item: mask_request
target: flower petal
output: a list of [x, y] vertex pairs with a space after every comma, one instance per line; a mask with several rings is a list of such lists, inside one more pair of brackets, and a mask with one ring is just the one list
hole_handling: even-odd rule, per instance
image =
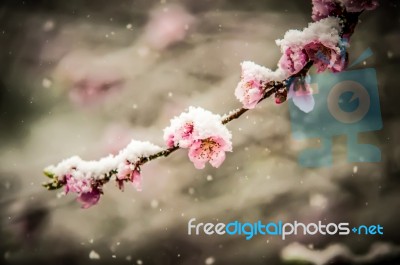
[[315, 104], [314, 98], [313, 98], [312, 94], [308, 94], [300, 95], [296, 96], [296, 92], [295, 91], [293, 98], [293, 103], [301, 110], [306, 113], [307, 113], [311, 112], [314, 108]]
[[140, 170], [135, 169], [132, 174], [132, 180], [131, 178], [133, 186], [135, 187], [137, 191], [142, 191], [142, 177], [139, 171]]
[[190, 161], [194, 163], [195, 168], [199, 169], [203, 169], [204, 168], [207, 161], [208, 161], [208, 157], [205, 156], [205, 152], [201, 147], [201, 141], [196, 141], [190, 148], [188, 154]]
[[100, 191], [96, 189], [94, 189], [90, 192], [83, 193], [76, 199], [82, 204], [82, 208], [85, 209], [86, 209], [98, 203], [98, 202], [100, 198]]
[[221, 150], [222, 151], [214, 152], [214, 153], [211, 158], [209, 162], [213, 167], [218, 168], [224, 161], [226, 157], [225, 152]]

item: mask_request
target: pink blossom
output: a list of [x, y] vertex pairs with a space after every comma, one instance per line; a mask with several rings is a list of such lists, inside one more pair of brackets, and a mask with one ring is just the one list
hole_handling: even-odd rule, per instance
[[96, 72], [97, 76], [93, 75], [89, 76], [89, 75], [78, 81], [73, 84], [69, 92], [70, 99], [75, 103], [81, 106], [89, 106], [96, 103], [104, 102], [105, 100], [113, 91], [121, 88], [123, 83], [122, 79], [115, 75], [114, 76], [109, 72], [105, 72], [103, 73], [97, 73]]
[[145, 142], [133, 140], [116, 155], [109, 155], [98, 160], [86, 161], [77, 156], [71, 157], [62, 161], [55, 166], [54, 165], [48, 166], [45, 170], [45, 175], [58, 181], [55, 183], [65, 187], [65, 194], [70, 192], [78, 194], [78, 200], [83, 204], [82, 207], [87, 208], [97, 203], [102, 193], [102, 186], [110, 180], [115, 179], [118, 186], [121, 190], [124, 188], [124, 183], [129, 181], [139, 192], [142, 189], [141, 184], [142, 179], [139, 166], [144, 158], [161, 151], [162, 148], [149, 142]]
[[133, 185], [136, 189], [138, 191], [142, 191], [142, 175], [141, 175], [139, 170], [137, 169], [135, 169], [132, 174], [131, 179], [131, 181]]
[[296, 47], [287, 49], [284, 54], [281, 58], [278, 64], [280, 68], [286, 72], [289, 76], [293, 75], [297, 73], [304, 68], [308, 61], [312, 60], [313, 61], [318, 73], [325, 71], [326, 69], [330, 69], [333, 72], [340, 72], [345, 68], [346, 64], [346, 59], [341, 56], [345, 56], [345, 54], [341, 54], [339, 48], [326, 46], [321, 42], [314, 40], [302, 47]]
[[340, 2], [333, 0], [312, 0], [313, 7], [312, 8], [312, 18], [314, 21], [318, 21], [329, 16], [339, 16], [343, 11], [343, 9], [340, 3]]
[[347, 12], [360, 12], [364, 10], [372, 10], [378, 7], [378, 0], [312, 0], [313, 7], [312, 10], [312, 18], [314, 21], [318, 21], [329, 16], [338, 16], [343, 15], [345, 8]]
[[279, 79], [278, 74], [279, 73], [273, 72], [269, 69], [249, 61], [246, 61], [241, 63], [242, 70], [241, 79], [236, 88], [235, 93], [236, 98], [243, 104], [244, 108], [253, 109], [262, 98], [264, 94], [265, 84], [272, 80], [279, 81], [275, 79]]
[[101, 192], [99, 187], [93, 185], [94, 181], [89, 178], [81, 178], [75, 177], [71, 174], [67, 174], [64, 179], [66, 183], [65, 186], [65, 193], [72, 192], [78, 194], [77, 200], [82, 204], [82, 208], [88, 208], [98, 203], [100, 196]]
[[101, 56], [85, 51], [77, 51], [66, 54], [60, 61], [57, 66], [55, 74], [55, 80], [61, 88], [66, 88], [70, 101], [78, 106], [83, 108], [98, 106], [105, 103], [111, 97], [115, 96], [124, 88], [125, 78], [121, 64], [121, 56], [116, 54], [108, 54]]
[[86, 209], [98, 203], [99, 199], [100, 199], [101, 193], [99, 189], [95, 188], [93, 188], [92, 191], [89, 192], [81, 193], [77, 199], [82, 205], [82, 209]]
[[92, 184], [90, 179], [84, 178], [77, 178], [75, 177], [71, 174], [67, 174], [64, 179], [65, 179], [66, 184], [65, 185], [65, 193], [71, 192], [80, 194], [81, 193], [90, 192], [92, 189]]
[[[179, 128], [174, 132], [171, 132], [168, 136], [166, 143], [169, 148], [180, 145], [179, 146], [182, 148], [186, 148], [190, 146], [190, 145], [193, 141], [193, 132], [194, 126], [192, 121], [189, 121], [185, 123]], [[178, 139], [177, 143], [174, 139]]]
[[280, 59], [278, 63], [278, 65], [281, 69], [287, 73], [288, 73], [288, 76], [292, 75], [300, 71], [305, 66], [309, 59], [306, 53], [303, 49], [297, 48], [290, 48], [290, 47], [285, 50], [283, 55]]
[[328, 69], [334, 72], [341, 71], [346, 65], [346, 53], [341, 50], [341, 45], [339, 33], [339, 19], [330, 17], [310, 24], [303, 31], [291, 30], [286, 33], [284, 39], [276, 41], [281, 47], [283, 54], [278, 63], [278, 67], [289, 77], [300, 72], [309, 61], [313, 61], [317, 69], [317, 72], [322, 72]]
[[225, 158], [225, 152], [232, 151], [231, 134], [226, 127], [221, 121], [222, 118], [218, 115], [212, 113], [201, 108], [189, 107], [188, 112], [183, 113], [179, 116], [171, 119], [171, 125], [164, 129], [164, 139], [169, 147], [178, 146], [181, 148], [189, 148], [189, 158], [197, 169], [201, 169], [205, 167], [205, 163], [209, 161], [212, 166], [219, 167]]
[[360, 12], [364, 10], [373, 10], [377, 8], [379, 4], [378, 1], [379, 0], [341, 0], [345, 7], [348, 12]]
[[128, 181], [132, 182], [133, 185], [137, 191], [142, 191], [142, 187], [141, 183], [142, 181], [142, 177], [140, 173], [140, 169], [129, 162], [127, 161], [125, 165], [121, 168], [119, 170], [117, 177], [117, 182], [118, 186], [122, 191], [123, 189], [123, 183], [124, 181]]
[[257, 104], [262, 97], [263, 95], [263, 85], [264, 83], [260, 80], [251, 80], [247, 81], [243, 80], [238, 84], [235, 94], [238, 99], [242, 102], [244, 107], [248, 109], [254, 109]]
[[333, 72], [340, 72], [345, 68], [346, 64], [346, 54], [341, 52], [340, 48], [326, 46], [322, 43], [318, 42], [312, 42], [306, 45], [305, 45], [304, 49], [307, 54], [308, 58], [313, 61], [318, 73], [325, 71], [326, 69], [330, 69]]
[[166, 142], [167, 147], [170, 148], [174, 147], [175, 146], [174, 137], [175, 139], [174, 134], [169, 134], [171, 135], [168, 135]]
[[305, 79], [303, 78], [295, 78], [291, 83], [289, 86], [288, 98], [293, 100], [294, 105], [295, 105], [301, 110], [306, 113], [310, 112], [314, 109], [315, 103], [312, 93], [313, 93], [312, 89], [309, 83], [310, 83], [309, 77], [308, 75]]
[[232, 147], [230, 142], [226, 142], [223, 138], [217, 137], [211, 137], [209, 138], [195, 141], [191, 146], [188, 154], [189, 158], [197, 169], [203, 169], [208, 161], [213, 167], [217, 168], [222, 164], [225, 159], [225, 152], [232, 151]]

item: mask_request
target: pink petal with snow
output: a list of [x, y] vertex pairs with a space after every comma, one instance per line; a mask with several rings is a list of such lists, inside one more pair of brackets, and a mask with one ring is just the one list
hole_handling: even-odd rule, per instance
[[132, 173], [131, 180], [133, 185], [136, 189], [138, 191], [142, 191], [142, 177], [139, 170], [135, 169]]
[[88, 192], [80, 194], [78, 198], [76, 199], [82, 204], [82, 208], [85, 209], [86, 209], [98, 203], [98, 202], [100, 198], [100, 192], [98, 189], [94, 189], [90, 192]]

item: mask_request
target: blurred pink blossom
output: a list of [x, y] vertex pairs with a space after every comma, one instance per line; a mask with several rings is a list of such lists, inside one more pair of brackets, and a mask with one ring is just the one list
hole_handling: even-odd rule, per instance
[[342, 7], [340, 3], [340, 2], [333, 0], [312, 0], [313, 7], [312, 8], [312, 18], [314, 21], [318, 21], [329, 16], [333, 16], [338, 15], [342, 12]]
[[364, 10], [373, 10], [377, 8], [379, 4], [378, 1], [379, 0], [341, 0], [345, 6], [347, 11], [350, 12], [360, 12]]
[[167, 5], [160, 9], [157, 9], [151, 12], [149, 21], [145, 28], [144, 36], [145, 40], [151, 48], [158, 50], [162, 50], [174, 44], [184, 40], [187, 35], [189, 28], [194, 24], [195, 18], [182, 7], [178, 5]]
[[67, 93], [72, 102], [79, 106], [86, 107], [95, 105], [95, 104], [104, 102], [110, 95], [120, 90], [124, 83], [124, 79], [120, 70], [111, 64], [107, 58], [100, 57], [84, 52], [75, 52], [65, 56], [60, 62], [58, 66], [58, 77], [62, 83], [62, 86], [68, 89]]
[[313, 6], [312, 11], [312, 18], [314, 21], [318, 21], [329, 16], [339, 16], [343, 15], [344, 11], [351, 12], [360, 12], [364, 10], [372, 10], [378, 7], [378, 0], [313, 0], [312, 2]]

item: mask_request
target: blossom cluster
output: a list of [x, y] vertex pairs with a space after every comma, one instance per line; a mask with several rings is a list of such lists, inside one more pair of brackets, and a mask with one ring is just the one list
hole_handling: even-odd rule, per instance
[[[273, 71], [269, 69], [251, 62], [246, 61], [241, 64], [242, 68], [242, 72], [241, 79], [235, 91], [235, 95], [242, 104], [244, 108], [253, 109], [264, 96], [266, 85], [270, 82], [280, 82], [286, 79], [289, 92], [288, 96], [293, 98], [296, 105], [303, 111], [308, 112], [312, 110], [314, 105], [312, 97], [312, 92], [307, 84], [303, 83], [300, 90], [293, 84], [299, 84], [299, 82], [291, 82], [291, 77], [298, 74], [311, 60], [317, 69], [317, 73], [329, 69], [334, 72], [342, 71], [347, 63], [346, 57], [346, 53], [343, 53], [343, 43], [339, 35], [340, 29], [340, 23], [339, 18], [329, 17], [316, 22], [310, 23], [309, 26], [301, 31], [297, 30], [290, 30], [285, 34], [284, 38], [276, 41], [283, 54], [279, 61], [277, 70]], [[287, 96], [279, 97], [283, 93], [277, 93], [275, 103], [280, 104], [285, 100]]]
[[237, 86], [235, 91], [235, 95], [238, 100], [243, 104], [244, 108], [253, 109], [262, 98], [264, 94], [266, 86], [270, 81], [281, 81], [284, 79], [283, 72], [279, 71], [272, 71], [265, 67], [258, 65], [253, 62], [249, 61], [245, 61], [241, 63], [242, 71], [241, 80]]
[[189, 149], [188, 155], [190, 160], [198, 170], [204, 168], [206, 163], [208, 162], [214, 167], [219, 167], [225, 159], [225, 152], [229, 152], [232, 151], [231, 134], [221, 121], [221, 116], [211, 113], [211, 112], [198, 107], [189, 107], [188, 111], [183, 113], [179, 116], [172, 119], [170, 126], [164, 129], [164, 140], [169, 148], [176, 147], [187, 149]]
[[322, 72], [328, 69], [332, 70], [334, 72], [338, 72], [343, 70], [345, 66], [344, 62], [347, 61], [341, 59], [340, 38], [339, 34], [340, 30], [340, 22], [338, 18], [329, 17], [316, 22], [310, 23], [309, 26], [302, 31], [296, 30], [290, 30], [285, 34], [284, 38], [276, 41], [277, 45], [279, 45], [283, 54], [277, 65], [289, 76], [296, 74], [305, 66], [308, 61], [313, 61], [315, 66], [317, 67], [317, 72]]
[[[275, 94], [275, 101], [278, 105], [287, 99], [285, 98], [292, 98], [295, 105], [305, 112], [310, 112], [314, 106], [314, 101], [311, 88], [307, 82], [308, 78], [305, 74], [299, 74], [310, 62], [315, 66], [318, 73], [322, 72], [328, 69], [333, 72], [341, 72], [346, 68], [348, 60], [348, 56], [346, 51], [349, 46], [349, 39], [354, 30], [356, 24], [359, 12], [376, 8], [378, 4], [378, 0], [313, 0], [313, 12], [312, 16], [314, 21], [301, 31], [299, 30], [290, 30], [286, 32], [283, 39], [276, 40], [276, 44], [280, 47], [282, 55], [278, 63], [278, 68], [274, 71], [254, 63], [246, 61], [241, 64], [242, 70], [241, 79], [236, 88], [235, 93], [236, 98], [242, 103], [244, 108], [249, 109], [253, 109], [264, 96], [268, 84], [285, 80], [286, 90], [278, 89]], [[351, 17], [354, 12], [357, 16]]]
[[121, 190], [123, 190], [124, 182], [130, 181], [139, 192], [141, 189], [141, 179], [140, 168], [137, 163], [142, 158], [161, 151], [161, 147], [155, 145], [148, 142], [144, 142], [132, 140], [130, 144], [124, 149], [120, 151], [118, 155], [110, 155], [99, 160], [95, 161], [86, 161], [77, 156], [72, 157], [64, 160], [58, 164], [50, 166], [45, 169], [46, 175], [50, 175], [54, 179], [65, 187], [65, 194], [70, 192], [78, 194], [78, 199], [82, 204], [82, 208], [87, 208], [97, 203], [102, 193], [102, 185], [109, 179], [114, 179]]
[[313, 6], [312, 13], [312, 17], [315, 22], [321, 19], [325, 18], [329, 16], [343, 16], [345, 12], [354, 13], [361, 12], [365, 10], [371, 10], [375, 9], [378, 5], [378, 0], [312, 0]]

